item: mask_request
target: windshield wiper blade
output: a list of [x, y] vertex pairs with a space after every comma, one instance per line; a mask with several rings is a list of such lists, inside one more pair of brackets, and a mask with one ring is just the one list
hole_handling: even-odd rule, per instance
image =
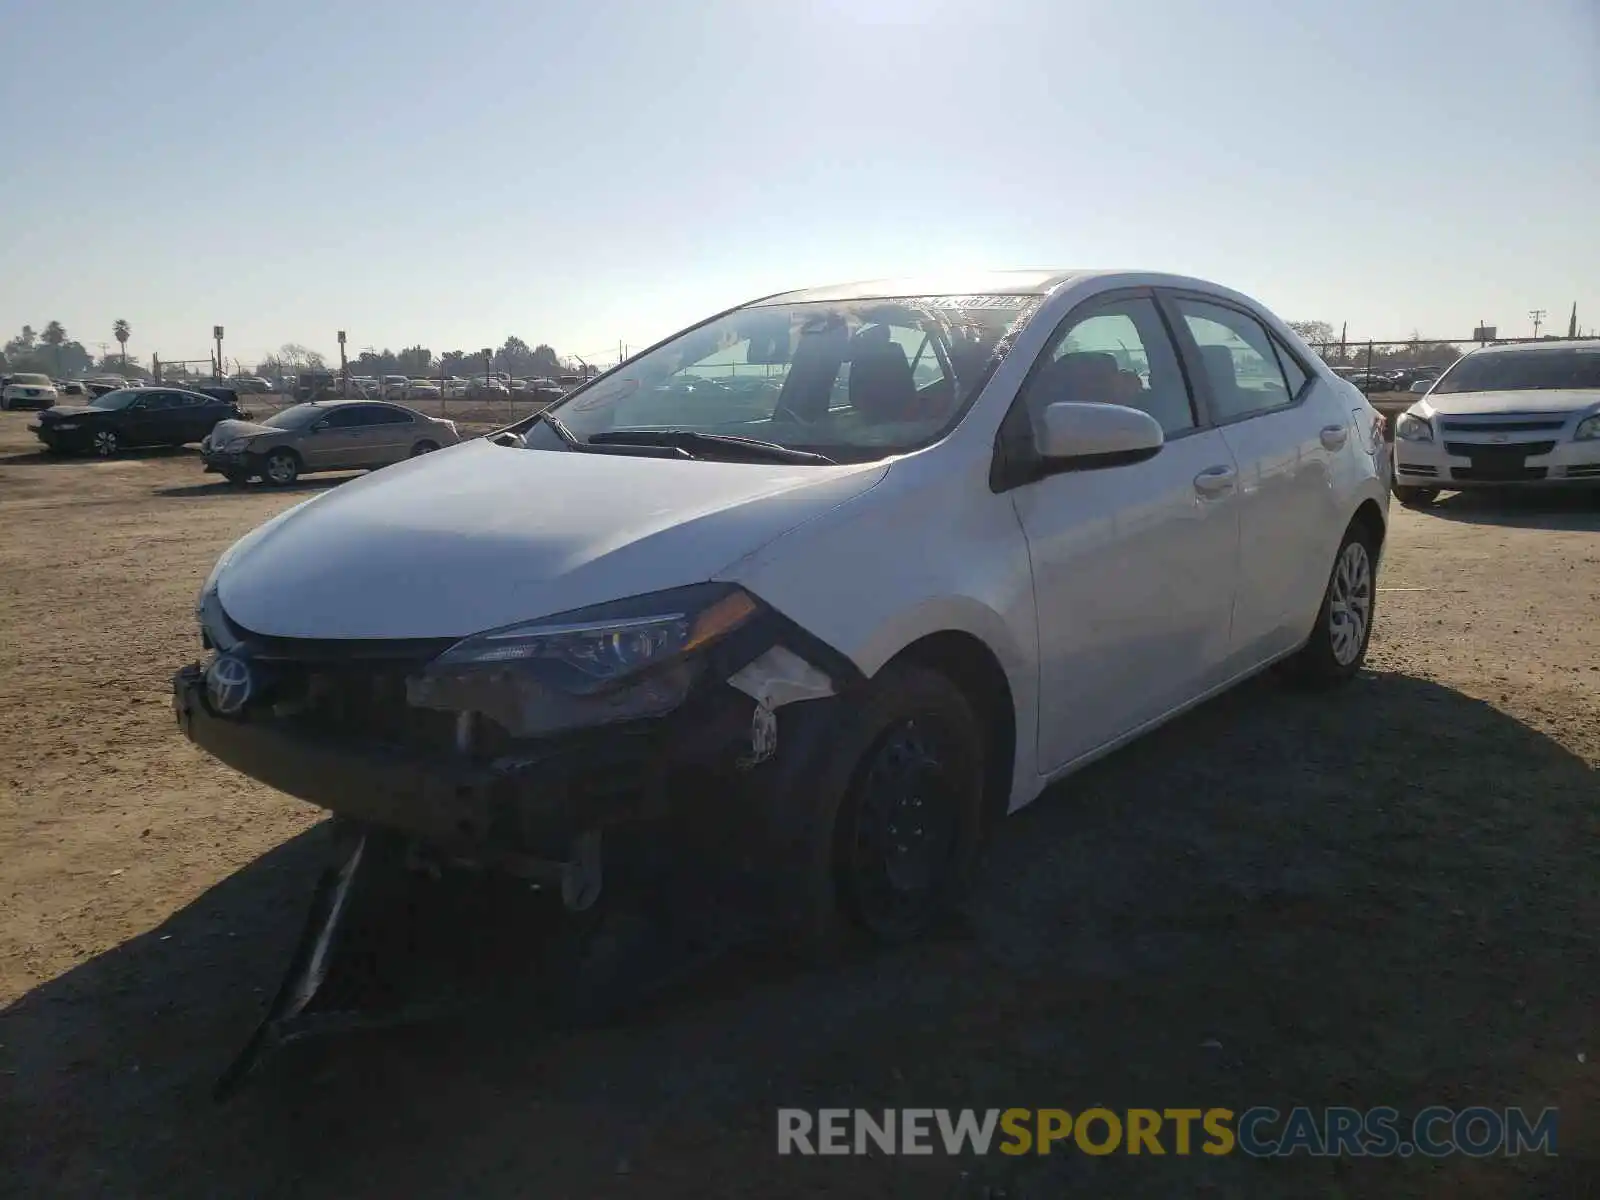
[[542, 420], [565, 442], [570, 446], [576, 447], [582, 445], [570, 429], [548, 408], [535, 415], [535, 420]]
[[689, 451], [715, 452], [719, 450], [732, 451], [743, 457], [787, 463], [835, 465], [835, 460], [819, 453], [794, 449], [778, 443], [737, 435], [709, 433], [691, 430], [669, 429], [665, 430], [621, 430], [602, 432], [590, 436], [588, 443], [598, 445], [655, 445], [676, 447]]

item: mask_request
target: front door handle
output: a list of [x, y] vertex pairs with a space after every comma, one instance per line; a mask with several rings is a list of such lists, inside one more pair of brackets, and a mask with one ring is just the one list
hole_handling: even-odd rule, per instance
[[1331, 451], [1342, 449], [1348, 438], [1349, 431], [1347, 426], [1341, 425], [1329, 425], [1322, 428], [1320, 436], [1321, 441], [1325, 448]]
[[1221, 465], [1208, 468], [1195, 477], [1194, 486], [1197, 492], [1204, 496], [1220, 495], [1233, 489], [1236, 479], [1236, 471], [1232, 466]]

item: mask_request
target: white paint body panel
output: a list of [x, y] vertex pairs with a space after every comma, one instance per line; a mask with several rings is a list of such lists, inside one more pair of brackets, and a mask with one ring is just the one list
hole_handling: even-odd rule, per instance
[[[956, 429], [937, 445], [879, 464], [831, 467], [725, 463], [507, 449], [480, 440], [398, 465], [322, 495], [240, 542], [214, 573], [223, 606], [236, 621], [259, 633], [308, 638], [454, 637], [603, 602], [712, 579], [737, 582], [852, 659], [870, 677], [914, 640], [952, 630], [980, 639], [998, 659], [1011, 688], [1017, 733], [1011, 808], [1030, 802], [1048, 782], [1292, 650], [1308, 636], [1340, 537], [1363, 500], [1387, 513], [1387, 481], [1356, 416], [1373, 412], [1355, 388], [1336, 379], [1294, 333], [1243, 295], [1198, 280], [1132, 271], [1029, 276], [1043, 304]], [[1313, 395], [1292, 410], [1178, 438], [1145, 463], [1059, 475], [998, 495], [988, 486], [996, 433], [1033, 361], [1068, 312], [1106, 290], [1149, 286], [1207, 293], [1250, 308], [1303, 357], [1317, 376]], [[1240, 486], [1203, 499], [1195, 493], [1195, 474], [1232, 461]], [[1342, 422], [1353, 432], [1337, 450], [1319, 440], [1322, 427]], [[861, 284], [806, 295], [855, 297]]]
[[232, 619], [256, 633], [282, 637], [351, 639], [456, 637], [605, 601], [705, 580], [756, 545], [872, 486], [886, 471], [882, 464], [839, 468], [703, 462], [515, 450], [478, 440], [386, 468], [316, 497], [239, 555], [219, 577], [219, 598]]

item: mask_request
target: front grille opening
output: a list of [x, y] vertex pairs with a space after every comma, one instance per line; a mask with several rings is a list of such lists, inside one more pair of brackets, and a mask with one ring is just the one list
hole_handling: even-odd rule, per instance
[[1547, 468], [1541, 467], [1528, 468], [1524, 467], [1458, 467], [1452, 469], [1452, 477], [1457, 480], [1487, 482], [1520, 482], [1540, 480], [1547, 478]]
[[1564, 416], [1540, 419], [1522, 419], [1505, 421], [1449, 419], [1441, 418], [1440, 423], [1443, 430], [1451, 432], [1476, 432], [1499, 433], [1555, 431], [1563, 428], [1565, 424]]
[[[277, 713], [319, 734], [448, 755], [456, 755], [456, 717], [454, 713], [413, 707], [406, 700], [406, 677], [414, 668], [408, 664], [341, 666], [275, 663], [274, 703]], [[473, 720], [472, 758], [491, 758], [510, 751], [515, 743], [504, 728], [480, 713]]]
[[1521, 458], [1549, 454], [1554, 448], [1557, 442], [1551, 441], [1492, 444], [1457, 442], [1445, 442], [1445, 451], [1452, 456], [1475, 458], [1492, 457], [1512, 457]]

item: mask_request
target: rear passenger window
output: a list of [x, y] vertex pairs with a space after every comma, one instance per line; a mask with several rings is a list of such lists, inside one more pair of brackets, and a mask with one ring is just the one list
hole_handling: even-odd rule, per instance
[[338, 408], [330, 414], [327, 420], [328, 428], [345, 428], [368, 425], [375, 423], [371, 416], [371, 410], [359, 405]]
[[1064, 401], [1110, 403], [1141, 409], [1156, 419], [1168, 437], [1195, 428], [1196, 421], [1189, 391], [1165, 325], [1152, 299], [1131, 297], [1095, 307], [1086, 313], [1067, 316], [1027, 386], [1026, 400], [1037, 429], [1040, 412], [1047, 404]]
[[1215, 420], [1220, 423], [1235, 420], [1289, 406], [1299, 388], [1290, 389], [1278, 353], [1265, 329], [1253, 318], [1237, 310], [1180, 296], [1175, 304], [1199, 349], [1202, 370], [1210, 387]]
[[1274, 337], [1272, 343], [1284, 373], [1290, 397], [1297, 397], [1309, 379], [1309, 375], [1294, 355], [1278, 338]]

